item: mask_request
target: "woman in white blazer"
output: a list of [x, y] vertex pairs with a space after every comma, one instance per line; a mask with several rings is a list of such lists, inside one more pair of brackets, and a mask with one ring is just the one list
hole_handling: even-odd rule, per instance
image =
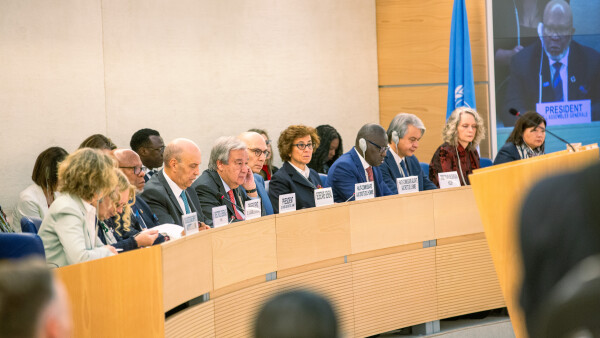
[[87, 148], [83, 148], [70, 155], [59, 165], [58, 176], [60, 196], [51, 205], [43, 221], [38, 233], [44, 244], [48, 265], [59, 267], [109, 256], [116, 254], [114, 247], [103, 244], [97, 235], [97, 208], [104, 198], [110, 199], [110, 194], [114, 191], [117, 184], [117, 177], [114, 170], [114, 162], [109, 156], [98, 150]]

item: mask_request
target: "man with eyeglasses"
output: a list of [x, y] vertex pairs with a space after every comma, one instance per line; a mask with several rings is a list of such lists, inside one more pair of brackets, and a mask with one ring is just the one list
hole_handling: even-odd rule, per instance
[[384, 182], [382, 174], [378, 167], [383, 163], [388, 149], [386, 132], [384, 128], [377, 124], [365, 124], [359, 131], [356, 138], [355, 146], [349, 151], [341, 156], [331, 167], [328, 173], [328, 179], [332, 188], [335, 202], [339, 203], [351, 200], [354, 200], [355, 184], [373, 181], [375, 188], [375, 197], [391, 195], [393, 194]]
[[273, 208], [265, 188], [264, 180], [260, 174], [267, 157], [268, 157], [270, 153], [263, 137], [259, 134], [255, 132], [244, 132], [237, 137], [246, 144], [248, 155], [248, 165], [253, 173], [258, 195], [261, 199], [261, 204], [265, 214], [270, 215], [274, 213]]
[[389, 126], [387, 132], [387, 136], [389, 144], [389, 149], [383, 163], [380, 167], [384, 181], [392, 193], [398, 194], [396, 179], [412, 176], [418, 176], [418, 185], [419, 191], [437, 189], [437, 186], [430, 181], [427, 174], [424, 173], [417, 158], [414, 154], [418, 147], [421, 138], [425, 132], [425, 127], [423, 123], [416, 115], [404, 113], [400, 113], [394, 117]]
[[163, 164], [163, 155], [165, 147], [163, 140], [158, 131], [148, 128], [144, 128], [134, 133], [131, 139], [130, 144], [131, 149], [139, 155], [143, 166], [142, 168], [145, 174], [144, 179], [146, 183], [154, 174], [158, 172]]
[[591, 99], [592, 121], [600, 120], [600, 53], [591, 48], [582, 45], [572, 40], [572, 36], [575, 31], [573, 27], [573, 17], [570, 5], [562, 0], [553, 0], [546, 5], [543, 16], [543, 23], [538, 30], [541, 40], [525, 48], [511, 59], [511, 70], [505, 109], [502, 114], [505, 127], [514, 125], [517, 118], [509, 113], [509, 109], [513, 108], [521, 112], [536, 110], [536, 103], [541, 102], [573, 101]]

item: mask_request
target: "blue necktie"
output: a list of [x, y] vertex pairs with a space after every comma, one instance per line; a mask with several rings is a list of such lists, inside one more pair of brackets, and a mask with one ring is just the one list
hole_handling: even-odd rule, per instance
[[188, 214], [190, 213], [190, 208], [188, 202], [187, 197], [184, 190], [180, 195], [184, 203], [185, 209], [185, 213]]
[[406, 167], [405, 160], [401, 160], [400, 164], [403, 172], [403, 177], [408, 177], [408, 172]]
[[553, 64], [554, 69], [555, 69], [554, 73], [553, 88], [555, 95], [556, 101], [562, 101], [563, 99], [563, 85], [562, 80], [560, 75], [560, 71], [562, 64], [563, 63], [557, 62]]

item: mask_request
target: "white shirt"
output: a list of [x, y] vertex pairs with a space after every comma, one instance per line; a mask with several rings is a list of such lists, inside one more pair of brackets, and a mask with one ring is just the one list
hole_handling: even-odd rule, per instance
[[[235, 192], [233, 192], [234, 196], [234, 199], [230, 201], [232, 202], [236, 205], [236, 209], [244, 221], [245, 220], [245, 216], [242, 209], [241, 211], [240, 209], [241, 206], [237, 206], [237, 201], [235, 198]], [[229, 200], [229, 192], [231, 189], [219, 175], [223, 184], [226, 194], [226, 195]]]
[[368, 178], [369, 176], [366, 170], [367, 168], [371, 167], [366, 161], [360, 154], [355, 147], [354, 149], [360, 160], [363, 166], [366, 181], [368, 181]]
[[[181, 199], [181, 194], [183, 191], [168, 175], [163, 169], [164, 176], [169, 186], [175, 195], [183, 213], [184, 214], [186, 214], [186, 211], [185, 204], [182, 198]], [[188, 199], [188, 203], [191, 213], [191, 205]]]
[[[402, 177], [406, 177], [407, 172], [406, 174], [405, 174], [403, 169], [399, 163], [405, 159], [405, 157], [400, 157], [397, 153], [390, 149], [390, 151], [392, 154], [398, 167]], [[407, 165], [405, 161], [405, 165], [407, 168]], [[407, 169], [408, 171], [408, 168]]]
[[568, 59], [570, 48], [568, 47], [566, 52], [564, 56], [558, 61], [554, 61], [550, 56], [550, 54], [546, 53], [549, 59], [550, 67], [551, 79], [551, 83], [555, 82], [554, 81], [554, 64], [557, 62], [561, 62], [561, 67], [559, 72], [562, 82], [563, 88], [563, 101], [568, 101], [568, 85], [569, 81], [568, 76]]
[[292, 167], [296, 169], [299, 173], [307, 179], [309, 179], [310, 174], [310, 170], [308, 166], [306, 164], [304, 169], [301, 169], [293, 164], [292, 162], [288, 162]]
[[[46, 197], [41, 187], [34, 183], [24, 189], [19, 195], [19, 200], [13, 212], [12, 226], [15, 232], [21, 232], [20, 221], [22, 217], [36, 217], [43, 220], [48, 211], [48, 207]], [[55, 199], [60, 195], [57, 191], [54, 194]]]

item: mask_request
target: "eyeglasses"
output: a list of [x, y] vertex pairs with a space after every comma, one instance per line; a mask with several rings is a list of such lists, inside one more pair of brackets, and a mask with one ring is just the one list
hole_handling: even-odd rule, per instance
[[313, 148], [313, 144], [311, 143], [303, 144], [305, 143], [299, 143], [297, 144], [293, 144], [293, 146], [295, 146], [300, 150], [305, 150], [307, 148], [311, 149]]
[[270, 151], [268, 150], [264, 150], [264, 151], [260, 149], [256, 148], [250, 149], [250, 148], [247, 150], [254, 152], [254, 153], [256, 157], [260, 157], [263, 153], [267, 158], [270, 154]]
[[165, 146], [162, 146], [158, 148], [147, 147], [143, 147], [151, 150], [157, 151], [161, 153], [164, 153]]
[[142, 167], [140, 166], [131, 166], [129, 167], [120, 167], [118, 168], [125, 169], [132, 169], [134, 174], [135, 175], [139, 175], [142, 170]]
[[367, 139], [366, 140], [366, 141], [378, 148], [378, 149], [381, 154], [385, 154], [389, 148], [389, 146], [382, 147], [375, 143]]
[[572, 27], [556, 26], [550, 26], [544, 25], [543, 31], [545, 36], [551, 36], [556, 35], [560, 37], [570, 35], [572, 31]]

